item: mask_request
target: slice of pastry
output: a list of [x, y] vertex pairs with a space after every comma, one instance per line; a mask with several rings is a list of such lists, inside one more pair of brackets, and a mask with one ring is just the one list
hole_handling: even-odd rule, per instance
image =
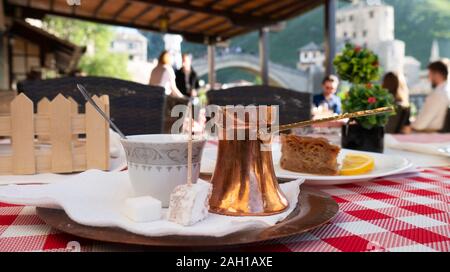
[[291, 171], [316, 174], [325, 175], [338, 175], [338, 168], [337, 157], [340, 151], [340, 147], [330, 144], [327, 139], [323, 138], [304, 137], [293, 135], [281, 135], [282, 147], [282, 155], [280, 161], [280, 166], [284, 169]]

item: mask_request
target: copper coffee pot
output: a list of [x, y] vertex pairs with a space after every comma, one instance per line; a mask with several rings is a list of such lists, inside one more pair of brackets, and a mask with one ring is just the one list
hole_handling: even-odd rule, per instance
[[[282, 212], [290, 205], [279, 187], [273, 166], [272, 155], [270, 147], [272, 135], [277, 132], [294, 128], [308, 126], [313, 124], [382, 113], [393, 112], [391, 107], [379, 108], [379, 109], [349, 113], [321, 119], [311, 120], [275, 127], [268, 127], [266, 132], [260, 130], [254, 131], [258, 126], [251, 126], [247, 118], [239, 120], [233, 116], [235, 126], [230, 128], [223, 128], [219, 134], [218, 152], [215, 169], [212, 178], [213, 189], [210, 201], [210, 212], [227, 215], [240, 216], [251, 216], [270, 215]], [[239, 132], [243, 133], [246, 139], [240, 140], [236, 139]], [[267, 116], [271, 117], [271, 107], [264, 107], [267, 111]], [[223, 108], [222, 116], [226, 117], [227, 113]], [[252, 133], [256, 133], [256, 137], [251, 138]], [[271, 124], [269, 117], [266, 123]]]
[[[215, 170], [212, 177], [213, 191], [210, 200], [210, 211], [219, 214], [244, 216], [247, 215], [268, 215], [281, 212], [289, 206], [288, 201], [280, 189], [273, 169], [272, 154], [271, 150], [266, 151], [262, 151], [263, 144], [270, 144], [270, 137], [263, 142], [257, 133], [258, 120], [249, 121], [248, 115], [244, 116], [244, 120], [238, 119], [231, 113], [227, 113], [226, 108], [222, 108], [222, 112], [218, 113], [225, 118], [231, 116], [230, 120], [233, 120], [233, 125], [226, 127], [220, 125], [219, 137], [218, 152]], [[268, 116], [267, 123], [271, 123], [271, 107], [266, 107]], [[238, 138], [239, 133], [245, 137]]]

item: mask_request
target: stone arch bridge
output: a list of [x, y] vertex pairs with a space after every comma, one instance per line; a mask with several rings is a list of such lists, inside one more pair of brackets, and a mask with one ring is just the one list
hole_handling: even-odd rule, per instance
[[[308, 73], [300, 70], [291, 68], [271, 62], [269, 62], [269, 78], [272, 84], [282, 87], [295, 90], [306, 92], [311, 89], [307, 87], [309, 82], [308, 77]], [[216, 71], [221, 69], [234, 67], [243, 69], [257, 75], [260, 73], [260, 67], [259, 58], [256, 56], [248, 54], [226, 54], [216, 56], [215, 61], [215, 65]], [[207, 58], [201, 58], [199, 59], [195, 59], [192, 64], [198, 75], [198, 76], [202, 76], [208, 73], [208, 67]]]

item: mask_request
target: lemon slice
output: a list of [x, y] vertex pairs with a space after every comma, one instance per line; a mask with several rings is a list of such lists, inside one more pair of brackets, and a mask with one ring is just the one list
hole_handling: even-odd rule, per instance
[[373, 170], [375, 163], [374, 164], [374, 159], [370, 156], [362, 154], [354, 154], [348, 153], [344, 158], [342, 167], [340, 171], [340, 175], [358, 175], [367, 173]]

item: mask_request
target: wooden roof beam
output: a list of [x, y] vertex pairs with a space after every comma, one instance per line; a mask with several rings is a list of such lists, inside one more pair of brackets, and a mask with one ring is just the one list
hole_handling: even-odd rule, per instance
[[215, 23], [206, 27], [207, 28], [199, 28], [204, 32], [209, 32], [217, 28], [218, 27], [223, 25], [224, 23], [223, 21], [219, 21]]
[[[189, 28], [193, 27], [197, 25], [203, 24], [206, 20], [206, 22], [210, 20], [212, 20], [210, 19], [215, 17], [208, 17], [206, 18], [202, 18], [194, 20], [196, 21], [191, 22], [186, 25], [183, 26], [183, 28]], [[174, 26], [174, 24], [171, 24], [171, 26]]]
[[291, 6], [288, 12], [284, 13], [284, 9], [276, 9], [275, 11], [271, 11], [272, 16], [276, 19], [282, 12], [282, 16], [287, 19], [286, 20], [296, 15], [301, 11], [307, 12], [308, 11], [316, 7], [317, 3], [313, 0], [306, 0]]
[[[254, 14], [262, 10], [263, 10], [268, 7], [276, 5], [279, 2], [270, 0], [269, 1], [265, 3], [254, 8], [251, 13]], [[288, 3], [291, 5], [292, 5], [292, 3]]]
[[221, 0], [210, 0], [210, 2], [205, 4], [204, 8], [205, 7], [212, 7], [221, 2]]
[[[116, 21], [109, 19], [98, 18], [80, 14], [71, 14], [71, 12], [50, 11], [42, 8], [35, 7], [29, 8], [31, 7], [20, 6], [12, 4], [7, 4], [5, 10], [9, 15], [14, 13], [15, 8], [20, 8], [22, 11], [22, 18], [42, 18], [48, 14], [64, 17], [72, 18], [105, 24], [115, 25], [127, 27], [137, 28], [150, 31], [160, 32], [160, 28], [149, 25], [137, 24], [132, 24], [128, 22]], [[183, 36], [186, 40], [191, 41], [197, 43], [209, 43], [216, 40], [216, 37], [214, 36], [209, 37], [204, 35], [183, 31], [171, 29], [170, 26], [166, 33], [178, 34]]]
[[231, 5], [226, 8], [226, 9], [228, 12], [232, 12], [235, 9], [243, 4], [249, 0], [240, 0]]
[[119, 10], [114, 14], [112, 18], [115, 19], [119, 17], [131, 4], [130, 2], [125, 2]]
[[97, 6], [94, 11], [93, 14], [94, 17], [97, 17], [98, 14], [103, 7], [107, 1], [108, 0], [101, 0], [101, 1]]
[[[202, 28], [202, 26], [206, 25], [212, 20], [217, 19], [217, 17], [211, 16], [204, 19], [200, 22], [196, 22], [195, 28], [198, 29], [200, 27], [201, 30]], [[221, 21], [221, 25], [222, 24], [225, 22]], [[192, 25], [188, 25], [189, 28]]]
[[50, 10], [54, 10], [54, 8], [55, 0], [51, 0], [49, 3], [49, 8]]
[[238, 13], [229, 12], [228, 10], [218, 10], [211, 7], [205, 6], [194, 6], [194, 5], [181, 2], [176, 2], [161, 0], [130, 0], [132, 1], [150, 4], [156, 5], [161, 7], [170, 8], [212, 15], [226, 18], [230, 20], [233, 24], [244, 27], [253, 27], [264, 26], [270, 24], [270, 19], [265, 17], [255, 16], [242, 15]]
[[193, 13], [189, 12], [186, 13], [186, 14], [180, 17], [172, 22], [168, 23], [172, 26], [175, 26], [191, 17], [192, 15], [193, 17]]
[[139, 19], [150, 12], [151, 11], [156, 7], [149, 5], [133, 18], [133, 19], [129, 22], [133, 24], [134, 23]]

